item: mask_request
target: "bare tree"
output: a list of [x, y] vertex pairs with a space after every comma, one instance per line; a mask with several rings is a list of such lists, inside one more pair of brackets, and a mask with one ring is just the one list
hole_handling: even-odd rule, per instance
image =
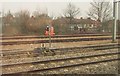
[[107, 2], [104, 0], [98, 0], [100, 1], [96, 0], [92, 0], [94, 1], [89, 4], [91, 4], [91, 8], [89, 9], [88, 16], [89, 16], [94, 19], [96, 20], [100, 20], [101, 22], [109, 20], [112, 16], [112, 8], [111, 3], [107, 1]]
[[64, 12], [64, 17], [69, 18], [70, 19], [70, 23], [69, 21], [70, 25], [72, 23], [72, 19], [76, 17], [74, 16], [76, 16], [80, 13], [80, 9], [75, 6], [74, 4], [70, 3], [67, 5], [67, 7]]
[[[10, 10], [6, 13], [4, 13], [4, 15], [2, 19], [2, 30], [3, 28], [2, 33], [5, 35], [20, 35], [21, 33], [22, 32], [18, 29], [17, 25], [19, 24], [15, 22], [17, 21], [14, 19], [16, 19], [13, 13], [12, 14]], [[20, 27], [20, 26], [19, 25], [19, 27]]]
[[21, 32], [21, 33], [25, 34], [29, 32], [26, 26], [29, 25], [27, 23], [28, 19], [29, 21], [30, 15], [29, 11], [25, 10], [22, 10], [18, 12], [15, 14], [15, 24], [14, 24]]

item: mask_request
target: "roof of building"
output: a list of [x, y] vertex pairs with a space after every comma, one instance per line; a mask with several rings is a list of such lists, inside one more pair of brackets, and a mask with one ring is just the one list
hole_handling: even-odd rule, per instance
[[[99, 25], [101, 23], [98, 21], [93, 20], [90, 18], [84, 19], [82, 18], [78, 19], [74, 18], [72, 21], [72, 24], [90, 24]], [[63, 24], [69, 23], [70, 19], [62, 17], [60, 18], [58, 18], [54, 20], [54, 23], [58, 23]]]

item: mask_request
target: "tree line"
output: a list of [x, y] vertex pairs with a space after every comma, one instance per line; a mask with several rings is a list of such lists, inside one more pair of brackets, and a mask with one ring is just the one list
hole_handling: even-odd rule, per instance
[[[4, 15], [2, 19], [2, 31], [3, 29], [2, 33], [6, 35], [43, 35], [45, 31], [46, 26], [49, 25], [49, 21], [55, 21], [49, 16], [47, 12], [41, 13], [41, 11], [39, 10], [35, 11], [32, 16], [31, 16], [30, 12], [26, 10], [22, 10], [22, 11], [17, 12], [14, 14], [13, 15], [10, 11], [5, 14]], [[102, 25], [101, 30], [104, 29], [109, 29], [107, 28], [108, 26], [104, 23], [107, 21], [112, 19], [112, 7], [110, 2], [105, 2], [105, 0], [98, 1], [94, 0], [92, 0], [94, 1], [90, 3], [91, 5], [91, 6], [87, 13], [87, 16], [90, 17], [95, 20], [99, 20], [100, 21]], [[80, 8], [76, 7], [73, 3], [68, 3], [67, 7], [64, 10], [62, 14], [63, 16], [61, 17], [67, 18], [69, 20], [67, 24], [72, 24], [74, 18], [78, 16], [79, 13], [80, 15]], [[58, 24], [55, 24], [53, 25], [55, 29], [56, 34], [66, 34], [70, 33], [70, 29], [69, 31], [68, 26], [59, 26], [59, 21]]]

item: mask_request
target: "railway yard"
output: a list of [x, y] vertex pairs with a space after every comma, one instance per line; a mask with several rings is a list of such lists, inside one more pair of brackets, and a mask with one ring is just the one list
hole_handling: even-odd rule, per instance
[[1, 43], [0, 47], [2, 47], [0, 54], [1, 54], [2, 62], [2, 74], [44, 74], [42, 75], [47, 74], [118, 74], [119, 72], [119, 66], [120, 59], [118, 55], [120, 55], [120, 53], [118, 50], [120, 47], [120, 43], [119, 45], [118, 41], [120, 38], [118, 34], [117, 37], [117, 38], [115, 43], [112, 43], [112, 37], [111, 35], [99, 34], [91, 34], [89, 35], [86, 34], [82, 35], [63, 35], [55, 36], [51, 37], [51, 40], [52, 44], [50, 49], [49, 46], [49, 37], [45, 36], [25, 36], [5, 37], [1, 37]]

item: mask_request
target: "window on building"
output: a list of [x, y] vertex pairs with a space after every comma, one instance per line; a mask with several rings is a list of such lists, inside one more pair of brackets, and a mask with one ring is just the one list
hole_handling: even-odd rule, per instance
[[74, 26], [74, 30], [78, 30], [78, 26]]
[[73, 30], [74, 30], [74, 26], [71, 26], [70, 29]]

